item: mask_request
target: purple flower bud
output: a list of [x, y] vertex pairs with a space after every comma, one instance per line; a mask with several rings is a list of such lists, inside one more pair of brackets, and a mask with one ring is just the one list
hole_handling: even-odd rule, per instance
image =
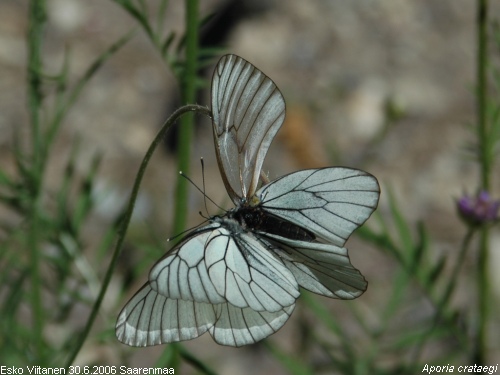
[[499, 219], [500, 200], [493, 200], [487, 191], [481, 191], [476, 197], [472, 197], [465, 195], [457, 201], [457, 206], [460, 217], [469, 225], [480, 225], [493, 222]]

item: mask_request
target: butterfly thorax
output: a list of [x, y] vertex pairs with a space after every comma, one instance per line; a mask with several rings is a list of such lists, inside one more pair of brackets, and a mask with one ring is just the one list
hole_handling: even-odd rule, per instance
[[276, 235], [290, 239], [310, 242], [316, 239], [315, 235], [311, 232], [299, 226], [268, 213], [259, 205], [255, 206], [243, 203], [232, 212], [231, 216], [245, 229], [251, 231], [257, 231]]

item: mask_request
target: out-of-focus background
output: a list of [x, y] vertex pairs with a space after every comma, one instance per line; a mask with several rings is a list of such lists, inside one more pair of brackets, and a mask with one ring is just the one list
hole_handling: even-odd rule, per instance
[[[287, 120], [272, 145], [263, 168], [271, 179], [302, 168], [341, 165], [367, 170], [378, 178], [383, 190], [378, 212], [388, 214], [387, 189], [392, 190], [404, 216], [412, 225], [420, 221], [427, 226], [436, 258], [443, 255], [455, 259], [466, 229], [455, 213], [454, 199], [477, 188], [478, 167], [465, 150], [474, 137], [470, 127], [476, 121], [474, 92], [476, 41], [474, 0], [405, 1], [383, 0], [361, 1], [235, 1], [209, 0], [200, 2], [200, 15], [216, 14], [202, 30], [205, 43], [225, 47], [225, 52], [241, 55], [273, 79], [282, 92], [287, 104]], [[149, 145], [162, 123], [180, 105], [179, 88], [173, 75], [134, 20], [114, 2], [98, 0], [47, 0], [49, 22], [45, 31], [44, 60], [48, 72], [58, 72], [69, 52], [69, 82], [75, 81], [101, 52], [130, 30], [137, 29], [134, 37], [99, 69], [69, 113], [54, 146], [45, 179], [47, 190], [59, 184], [66, 160], [77, 137], [81, 140], [77, 168], [86, 169], [96, 153], [103, 157], [93, 194], [100, 201], [86, 228], [84, 245], [90, 252], [104, 234], [102, 229], [121, 212], [139, 165]], [[0, 0], [0, 167], [8, 171], [14, 169], [11, 153], [14, 134], [27, 135], [26, 44], [28, 2]], [[177, 176], [174, 138], [169, 138], [157, 153], [145, 177], [132, 225], [131, 239], [165, 243], [172, 234], [173, 190]], [[390, 256], [354, 237], [348, 243], [351, 260], [370, 282], [367, 292], [355, 302], [321, 300], [353, 336], [360, 335], [346, 303], [356, 305], [368, 325], [377, 326], [378, 314], [386, 303], [398, 265]], [[234, 349], [217, 346], [207, 335], [186, 344], [187, 348], [222, 374], [287, 373], [283, 366], [262, 346]], [[201, 187], [202, 177], [199, 158], [204, 156], [207, 194], [218, 203], [230, 208], [215, 162], [210, 120], [198, 115], [189, 176]], [[165, 348], [128, 349], [113, 339], [101, 342], [91, 335], [76, 362], [83, 364], [101, 363], [120, 364], [124, 357], [131, 366], [150, 366]], [[143, 265], [143, 275], [127, 276], [127, 267], [143, 261], [142, 249], [130, 243], [126, 248], [103, 307], [106, 317], [113, 317], [147, 277], [148, 264]], [[285, 350], [301, 346], [297, 340], [304, 320], [315, 318], [299, 305], [289, 323], [269, 340]], [[415, 287], [407, 305], [392, 323], [397, 331], [421, 320], [432, 308]], [[472, 251], [467, 256], [454, 305], [462, 309], [475, 304], [475, 281], [469, 276], [478, 255]], [[81, 327], [90, 309], [81, 305], [66, 326], [52, 326], [46, 336], [64, 336]], [[165, 28], [182, 34], [184, 27], [184, 3], [178, 1], [169, 3]], [[492, 250], [490, 262], [492, 292], [497, 303], [500, 296], [500, 253]], [[203, 221], [197, 212], [204, 211], [203, 196], [193, 189], [190, 194], [189, 227]], [[493, 333], [487, 357], [492, 364], [500, 358], [500, 343]], [[209, 85], [213, 66], [205, 68], [206, 89], [197, 104], [209, 105]], [[500, 2], [491, 1], [491, 19], [500, 20]], [[113, 329], [108, 318], [97, 323], [94, 333]], [[491, 249], [500, 250], [500, 234], [493, 230]], [[326, 361], [323, 353], [308, 353], [316, 362]], [[499, 320], [493, 316], [490, 332], [499, 332]], [[9, 216], [9, 210], [0, 209], [2, 220], [20, 220]], [[123, 281], [128, 278], [128, 294], [120, 293]], [[492, 194], [500, 195], [497, 176]], [[376, 230], [377, 222], [372, 219], [366, 224]], [[186, 365], [181, 373], [193, 373], [193, 369]], [[383, 358], [390, 365], [398, 357]], [[211, 206], [209, 214], [215, 214], [217, 209]], [[94, 265], [100, 275], [101, 265]]]

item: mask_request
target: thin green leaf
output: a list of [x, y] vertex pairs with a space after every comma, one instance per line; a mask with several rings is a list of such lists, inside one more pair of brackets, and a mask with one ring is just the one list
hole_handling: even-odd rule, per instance
[[176, 33], [172, 31], [169, 34], [165, 40], [161, 47], [161, 53], [163, 57], [167, 56], [168, 52], [168, 51], [174, 40], [176, 36]]
[[428, 274], [427, 281], [428, 285], [433, 285], [437, 280], [441, 274], [444, 269], [445, 263], [446, 265], [446, 259], [443, 255], [438, 261], [430, 270]]
[[410, 261], [409, 266], [410, 264], [409, 272], [412, 274], [419, 274], [424, 267], [422, 267], [422, 263], [425, 258], [427, 252], [428, 246], [428, 236], [424, 225], [422, 222], [418, 222], [417, 226], [418, 234], [418, 243], [413, 247]]
[[13, 182], [9, 176], [5, 172], [0, 169], [0, 185], [5, 185], [8, 187], [12, 187], [13, 183]]
[[[210, 375], [217, 375], [215, 371], [214, 371], [193, 354], [187, 350], [186, 350], [184, 346], [180, 344], [175, 344], [177, 350], [181, 357], [188, 363], [203, 374]], [[169, 349], [163, 352], [169, 352]]]
[[401, 249], [402, 253], [402, 257], [408, 261], [408, 255], [412, 253], [413, 244], [410, 227], [405, 219], [402, 214], [399, 208], [393, 193], [391, 189], [387, 189], [389, 204], [390, 211], [396, 227], [402, 247]]
[[84, 88], [88, 82], [105, 62], [121, 48], [134, 36], [135, 32], [131, 31], [124, 36], [120, 38], [99, 56], [94, 61], [87, 69], [81, 78], [77, 82], [75, 86], [68, 95], [64, 106], [60, 107], [54, 117], [46, 135], [46, 144], [48, 148], [51, 145], [66, 114], [69, 108], [76, 102]]
[[155, 42], [154, 44], [156, 45], [156, 36], [146, 16], [143, 12], [137, 8], [128, 0], [112, 0], [123, 7], [143, 28], [150, 39]]
[[297, 375], [314, 375], [315, 371], [311, 367], [307, 365], [303, 359], [299, 357], [295, 354], [288, 354], [283, 351], [276, 345], [271, 344], [268, 340], [263, 342], [264, 346], [268, 349], [273, 356], [280, 361], [290, 374]]
[[157, 31], [158, 35], [162, 35], [163, 33], [164, 21], [166, 18], [166, 14], [168, 6], [168, 0], [161, 0], [157, 13]]
[[211, 13], [206, 15], [199, 20], [199, 26], [202, 27], [211, 21], [216, 15], [216, 13]]
[[317, 298], [313, 294], [309, 292], [303, 291], [301, 295], [302, 302], [317, 316], [329, 330], [341, 339], [343, 344], [342, 347], [348, 358], [355, 358], [354, 349], [351, 345], [351, 341], [345, 333], [341, 325], [337, 322], [335, 318], [332, 314], [324, 305], [317, 301]]
[[[199, 65], [203, 67], [210, 65], [211, 65], [216, 61], [212, 60], [224, 53], [228, 50], [224, 47], [219, 47], [215, 46], [217, 47], [206, 47], [200, 48], [199, 55], [200, 60], [205, 61], [206, 61], [205, 65]], [[207, 59], [212, 59], [208, 61], [207, 60]]]
[[101, 155], [95, 155], [92, 161], [91, 166], [81, 185], [75, 208], [72, 217], [72, 223], [74, 228], [78, 233], [84, 221], [88, 216], [93, 206], [92, 192], [96, 176], [101, 160]]

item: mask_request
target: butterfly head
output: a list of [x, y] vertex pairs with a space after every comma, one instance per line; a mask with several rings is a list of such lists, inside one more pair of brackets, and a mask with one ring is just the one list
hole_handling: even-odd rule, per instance
[[244, 197], [240, 199], [236, 206], [237, 206], [236, 209], [251, 208], [257, 208], [262, 202], [259, 196], [255, 195], [251, 196], [253, 197], [248, 198]]

